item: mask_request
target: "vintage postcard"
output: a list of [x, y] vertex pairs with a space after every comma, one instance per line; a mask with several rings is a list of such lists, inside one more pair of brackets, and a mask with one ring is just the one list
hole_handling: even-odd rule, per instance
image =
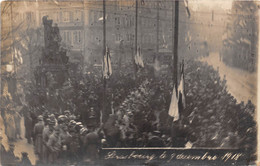
[[32, 0], [1, 0], [1, 31], [0, 120], [0, 165], [97, 165], [101, 166], [128, 165], [147, 165], [151, 166], [174, 165], [257, 165], [257, 91], [259, 40], [259, 25], [260, 3], [256, 0], [247, 1], [235, 0]]

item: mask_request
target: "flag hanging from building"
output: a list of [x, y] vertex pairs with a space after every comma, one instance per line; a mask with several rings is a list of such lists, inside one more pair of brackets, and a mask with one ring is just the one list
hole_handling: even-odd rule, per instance
[[178, 88], [178, 94], [181, 93], [182, 101], [183, 108], [187, 107], [186, 106], [185, 98], [184, 89], [184, 64], [182, 64], [181, 69], [181, 75], [180, 82]]
[[14, 52], [15, 50], [15, 62], [18, 64], [23, 64], [23, 60], [22, 56], [21, 51], [15, 48]]
[[186, 9], [186, 12], [188, 16], [189, 19], [190, 17], [190, 11], [188, 5], [188, 0], [184, 0], [184, 4]]
[[175, 121], [179, 120], [179, 115], [178, 100], [178, 96], [177, 96], [175, 87], [175, 85], [173, 89], [172, 96], [170, 106], [168, 114], [175, 119], [172, 120]]
[[144, 68], [144, 63], [141, 55], [141, 51], [140, 46], [137, 51], [137, 54], [135, 56], [135, 62], [137, 66]]
[[106, 48], [106, 54], [104, 56], [103, 63], [102, 67], [103, 65], [103, 78], [105, 79], [109, 79], [109, 78], [112, 74], [112, 70], [111, 59], [110, 52], [108, 48]]

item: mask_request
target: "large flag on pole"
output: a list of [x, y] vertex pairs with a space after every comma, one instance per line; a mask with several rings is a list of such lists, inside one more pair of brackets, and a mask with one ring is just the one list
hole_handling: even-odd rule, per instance
[[144, 63], [141, 55], [141, 51], [140, 46], [137, 51], [137, 54], [135, 56], [135, 62], [137, 66], [144, 68]]
[[183, 67], [184, 69], [184, 64], [182, 64], [181, 69], [181, 75], [180, 82], [178, 87], [178, 91], [179, 93], [177, 94], [181, 93], [182, 101], [183, 108], [187, 107], [186, 106], [185, 98], [184, 89], [184, 71]]
[[179, 114], [178, 101], [178, 97], [176, 93], [176, 89], [174, 85], [172, 96], [169, 110], [168, 114], [175, 119], [172, 120], [175, 121], [179, 120]]
[[106, 48], [106, 55], [104, 55], [103, 63], [102, 67], [103, 65], [103, 78], [106, 79], [110, 79], [108, 78], [112, 75], [112, 71], [111, 58], [109, 48]]

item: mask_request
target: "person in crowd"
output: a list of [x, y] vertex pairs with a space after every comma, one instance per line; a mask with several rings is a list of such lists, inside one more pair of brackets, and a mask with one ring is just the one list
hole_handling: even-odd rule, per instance
[[55, 122], [50, 120], [51, 119], [47, 119], [47, 125], [44, 126], [42, 137], [43, 137], [43, 147], [42, 158], [43, 164], [47, 164], [49, 160], [48, 155], [49, 157], [49, 151], [50, 151], [47, 145], [47, 144], [49, 140], [49, 138], [53, 131], [54, 130]]
[[32, 166], [31, 162], [28, 157], [28, 153], [27, 152], [23, 152], [21, 153], [22, 155], [21, 161], [16, 165], [21, 166]]
[[6, 114], [6, 134], [7, 136], [9, 141], [15, 141], [16, 139], [16, 130], [15, 125], [14, 114], [14, 110], [10, 109]]
[[101, 141], [98, 134], [98, 130], [94, 131], [94, 130], [95, 129], [91, 128], [89, 133], [87, 134], [86, 135], [84, 141], [84, 146], [86, 151], [85, 152], [86, 156], [85, 154], [84, 160], [85, 162], [89, 162], [93, 163], [98, 157], [98, 149], [101, 143], [100, 141]]
[[21, 139], [22, 139], [21, 134], [21, 116], [19, 112], [18, 111], [17, 109], [14, 113], [14, 117], [16, 132], [15, 130], [16, 134], [15, 133], [16, 137], [16, 138]]
[[25, 110], [23, 112], [24, 120], [25, 134], [25, 138], [26, 138], [28, 143], [31, 143], [32, 133], [33, 129], [32, 120], [30, 114], [28, 110], [28, 107], [24, 107]]
[[49, 163], [52, 164], [58, 164], [59, 162], [59, 157], [61, 150], [61, 145], [60, 130], [58, 126], [56, 126], [55, 125], [54, 130], [49, 139], [47, 143], [47, 146], [50, 151], [49, 152]]
[[42, 136], [44, 128], [43, 116], [39, 115], [41, 116], [38, 116], [38, 123], [36, 123], [36, 125], [34, 127], [34, 131], [35, 141], [34, 145], [35, 149], [35, 152], [38, 156], [40, 161], [41, 160], [42, 160], [43, 144], [43, 136]]
[[108, 144], [112, 147], [115, 147], [117, 144], [119, 140], [120, 136], [120, 132], [118, 126], [116, 126], [116, 116], [114, 115], [110, 115], [109, 119], [107, 121], [104, 125], [104, 130], [103, 128], [106, 137], [107, 139]]
[[10, 145], [9, 143], [9, 150], [8, 150], [4, 159], [5, 161], [3, 162], [7, 164], [6, 165], [14, 166], [15, 165], [18, 163], [19, 158], [17, 156], [16, 157], [14, 153], [15, 145], [11, 143]]

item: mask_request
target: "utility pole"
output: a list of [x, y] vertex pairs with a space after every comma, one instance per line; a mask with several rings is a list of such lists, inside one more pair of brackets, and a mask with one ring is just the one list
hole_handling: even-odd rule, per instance
[[[106, 13], [106, 3], [105, 1], [107, 0], [103, 0], [103, 51], [102, 60], [104, 60], [104, 56], [106, 55], [106, 17], [105, 19]], [[100, 117], [100, 123], [101, 125], [104, 120], [103, 118], [104, 116], [106, 105], [106, 78], [103, 77], [102, 80], [103, 78], [103, 104]]]
[[[173, 49], [173, 81], [176, 91], [177, 92], [178, 92], [177, 88], [178, 88], [178, 70], [178, 35], [179, 13], [179, 0], [176, 0], [172, 2], [172, 34], [173, 38], [172, 37]], [[175, 18], [173, 17], [173, 13], [175, 13]], [[175, 8], [173, 8], [173, 7], [175, 4]]]

